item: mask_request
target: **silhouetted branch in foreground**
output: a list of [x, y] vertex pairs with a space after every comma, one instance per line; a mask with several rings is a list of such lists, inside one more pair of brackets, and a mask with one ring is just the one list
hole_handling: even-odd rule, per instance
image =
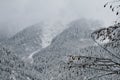
[[[109, 58], [100, 58], [88, 56], [77, 56], [69, 55], [68, 58], [68, 62], [67, 62], [69, 69], [76, 67], [79, 68], [85, 68], [97, 70], [106, 72], [103, 74], [97, 75], [90, 78], [87, 80], [92, 80], [94, 78], [98, 78], [103, 77], [109, 75], [114, 75], [112, 74], [119, 75], [120, 75], [120, 63], [116, 62], [113, 60]], [[116, 29], [118, 28], [119, 30], [119, 27], [113, 28], [115, 27], [111, 27], [109, 28], [102, 29], [92, 33], [91, 36], [91, 37], [95, 43], [99, 44], [97, 45], [99, 46], [106, 51], [107, 51], [108, 54], [112, 57], [118, 60], [120, 60], [120, 57], [119, 57], [114, 53], [108, 50], [104, 45], [103, 43], [101, 46], [101, 44], [97, 42], [95, 37], [94, 35], [97, 35], [97, 38], [100, 38], [100, 36], [104, 37], [106, 37], [102, 39], [105, 40], [105, 38], [108, 38], [112, 35], [108, 35], [108, 34], [112, 34], [115, 30]], [[113, 38], [111, 37], [110, 40], [114, 42], [119, 40], [119, 38], [113, 37]], [[107, 33], [104, 33], [101, 31], [106, 30], [110, 30], [108, 29], [113, 29], [113, 30], [106, 34]], [[102, 32], [102, 35], [100, 34]], [[107, 32], [109, 31], [105, 31]], [[115, 34], [114, 36], [116, 36]]]
[[[118, 17], [119, 15], [120, 13], [120, 0], [115, 0], [105, 3], [104, 7], [109, 7], [112, 11], [113, 12], [117, 15]], [[115, 22], [115, 23], [119, 23], [119, 18], [120, 20], [119, 16], [117, 19]]]
[[[102, 48], [109, 53], [109, 55], [113, 56], [115, 58], [120, 59], [120, 57], [116, 55], [110, 51], [106, 48], [99, 44], [95, 39], [93, 35], [94, 33], [93, 34], [92, 32], [91, 37], [96, 44]], [[119, 63], [118, 62], [118, 64], [119, 64]]]
[[87, 80], [92, 80], [94, 78], [99, 78], [105, 76], [114, 74], [119, 75], [120, 73], [120, 64], [117, 63], [111, 60], [112, 59], [104, 58], [91, 57], [81, 56], [75, 56], [69, 55], [68, 58], [68, 62], [67, 63], [69, 66], [68, 65], [69, 69], [77, 67], [78, 68], [85, 68], [97, 70], [106, 72], [106, 74], [103, 74], [92, 77]]
[[97, 75], [88, 79], [88, 80], [92, 80], [96, 78], [100, 78], [105, 76], [114, 74], [116, 73], [106, 73], [108, 74]]

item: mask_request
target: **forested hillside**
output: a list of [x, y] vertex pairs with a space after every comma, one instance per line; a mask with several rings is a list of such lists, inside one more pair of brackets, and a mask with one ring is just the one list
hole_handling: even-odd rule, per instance
[[0, 50], [0, 80], [41, 80], [41, 77], [39, 73], [38, 75], [38, 72], [34, 70], [32, 66], [31, 65], [24, 62], [14, 53], [10, 50], [3, 47], [1, 47]]
[[19, 32], [15, 35], [9, 39], [3, 42], [3, 46], [4, 45], [12, 50], [17, 54], [21, 56], [26, 56], [27, 54], [27, 56], [31, 54], [33, 52], [37, 50], [42, 48], [42, 39], [41, 41], [42, 35], [42, 24], [38, 24], [30, 26], [23, 30]]

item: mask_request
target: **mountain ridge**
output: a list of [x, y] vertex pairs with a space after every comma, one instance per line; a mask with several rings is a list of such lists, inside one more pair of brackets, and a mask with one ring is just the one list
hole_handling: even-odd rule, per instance
[[19, 32], [15, 35], [2, 43], [4, 45], [7, 47], [8, 47], [13, 50], [14, 50], [16, 54], [24, 56], [25, 55], [27, 55], [33, 52], [38, 49], [41, 49], [42, 47], [42, 39], [41, 41], [42, 35], [42, 31], [41, 26], [43, 25], [39, 24], [34, 25], [30, 26]]

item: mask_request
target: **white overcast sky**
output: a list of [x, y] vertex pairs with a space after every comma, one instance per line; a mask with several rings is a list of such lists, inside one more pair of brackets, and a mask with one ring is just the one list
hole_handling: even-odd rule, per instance
[[103, 21], [105, 24], [106, 25], [110, 25], [114, 20], [116, 16], [107, 8], [103, 8], [104, 4], [109, 0], [0, 0], [0, 31], [8, 30], [10, 32], [14, 32], [18, 31], [23, 28], [30, 25], [35, 24], [42, 21], [51, 22], [49, 21], [53, 22], [59, 20], [63, 22], [69, 22], [69, 21], [74, 19], [85, 18], [99, 20]]

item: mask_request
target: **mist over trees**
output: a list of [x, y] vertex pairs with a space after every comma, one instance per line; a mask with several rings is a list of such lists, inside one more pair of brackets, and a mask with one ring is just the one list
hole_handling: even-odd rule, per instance
[[[44, 25], [38, 24], [30, 26], [24, 29], [6, 40], [3, 40], [0, 45], [0, 79], [3, 80], [119, 80], [120, 78], [120, 24], [118, 19], [114, 24], [106, 28], [101, 28], [102, 24], [98, 22], [100, 21], [95, 21], [84, 19], [76, 19], [65, 25], [58, 24], [49, 26], [56, 26], [67, 27], [62, 32], [55, 36], [47, 47], [43, 47], [43, 33], [42, 28], [46, 26]], [[117, 15], [119, 20], [119, 7], [120, 8], [119, 4], [120, 0], [116, 0], [111, 2], [107, 2], [103, 7], [107, 7], [107, 6]]]

